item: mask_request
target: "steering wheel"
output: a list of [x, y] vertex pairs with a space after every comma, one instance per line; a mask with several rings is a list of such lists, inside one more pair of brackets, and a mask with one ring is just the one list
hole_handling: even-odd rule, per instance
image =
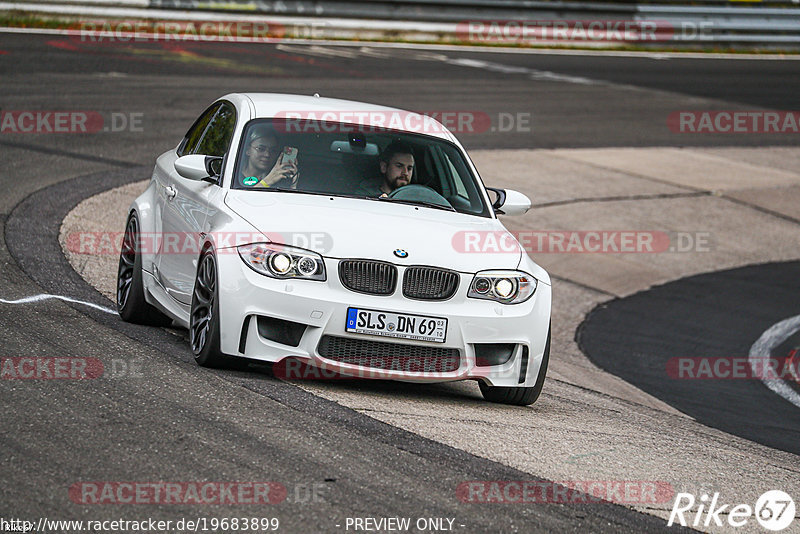
[[430, 187], [418, 184], [410, 184], [396, 189], [386, 196], [389, 198], [401, 200], [425, 202], [452, 209], [452, 205], [442, 196]]

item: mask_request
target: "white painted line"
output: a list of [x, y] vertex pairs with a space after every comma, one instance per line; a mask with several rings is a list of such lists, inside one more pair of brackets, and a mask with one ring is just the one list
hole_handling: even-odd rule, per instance
[[[782, 321], [774, 325], [764, 332], [758, 340], [751, 347], [748, 358], [753, 372], [757, 373], [757, 367], [765, 358], [769, 358], [773, 348], [779, 345], [800, 329], [800, 315]], [[800, 408], [800, 395], [780, 378], [766, 378], [762, 377], [761, 381], [771, 390], [796, 406]]]
[[83, 301], [60, 295], [46, 294], [41, 294], [14, 300], [0, 299], [0, 303], [11, 304], [22, 304], [38, 302], [52, 299], [56, 299], [68, 302], [84, 305], [111, 314], [118, 314], [115, 310], [89, 302]]
[[358, 57], [360, 51], [352, 51], [331, 49], [315, 44], [309, 47], [307, 46], [292, 46], [284, 44], [279, 44], [275, 47], [279, 50], [298, 54], [311, 55], [321, 57], [343, 57], [352, 59]]
[[457, 58], [453, 59], [448, 59], [446, 62], [453, 65], [478, 68], [503, 74], [526, 74], [531, 80], [539, 80], [570, 83], [585, 85], [592, 85], [605, 83], [598, 81], [583, 77], [559, 74], [550, 71], [546, 71], [524, 67], [505, 65], [500, 63], [464, 58]]
[[799, 365], [800, 363], [800, 359], [797, 359], [798, 357], [796, 352], [793, 357], [789, 366], [790, 373], [791, 373], [795, 381], [799, 383], [800, 385], [800, 373], [796, 369], [794, 363], [796, 358]]

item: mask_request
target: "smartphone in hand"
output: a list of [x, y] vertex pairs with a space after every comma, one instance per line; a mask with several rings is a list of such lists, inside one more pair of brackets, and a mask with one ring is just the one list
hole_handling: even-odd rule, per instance
[[296, 147], [291, 147], [287, 146], [283, 148], [283, 156], [282, 163], [292, 163], [296, 162], [297, 158], [298, 150]]

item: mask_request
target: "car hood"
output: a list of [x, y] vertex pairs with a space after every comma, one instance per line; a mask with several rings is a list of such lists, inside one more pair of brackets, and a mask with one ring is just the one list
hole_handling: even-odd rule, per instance
[[[464, 247], [465, 236], [505, 236], [505, 243], [517, 243], [498, 220], [467, 215], [424, 207], [384, 201], [292, 193], [232, 190], [226, 195], [225, 202], [230, 209], [271, 240], [312, 250], [327, 257], [338, 258], [368, 258], [404, 265], [432, 265], [463, 272], [475, 272], [488, 269], [516, 269], [520, 263], [521, 249], [511, 246], [499, 247]], [[407, 258], [400, 258], [394, 253], [399, 250], [407, 252]]]

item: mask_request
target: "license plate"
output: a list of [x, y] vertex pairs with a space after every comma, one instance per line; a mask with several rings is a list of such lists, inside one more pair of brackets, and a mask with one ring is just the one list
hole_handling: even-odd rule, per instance
[[346, 327], [347, 332], [415, 340], [428, 341], [441, 343], [445, 342], [447, 319], [436, 317], [394, 313], [374, 310], [354, 308], [348, 308]]

